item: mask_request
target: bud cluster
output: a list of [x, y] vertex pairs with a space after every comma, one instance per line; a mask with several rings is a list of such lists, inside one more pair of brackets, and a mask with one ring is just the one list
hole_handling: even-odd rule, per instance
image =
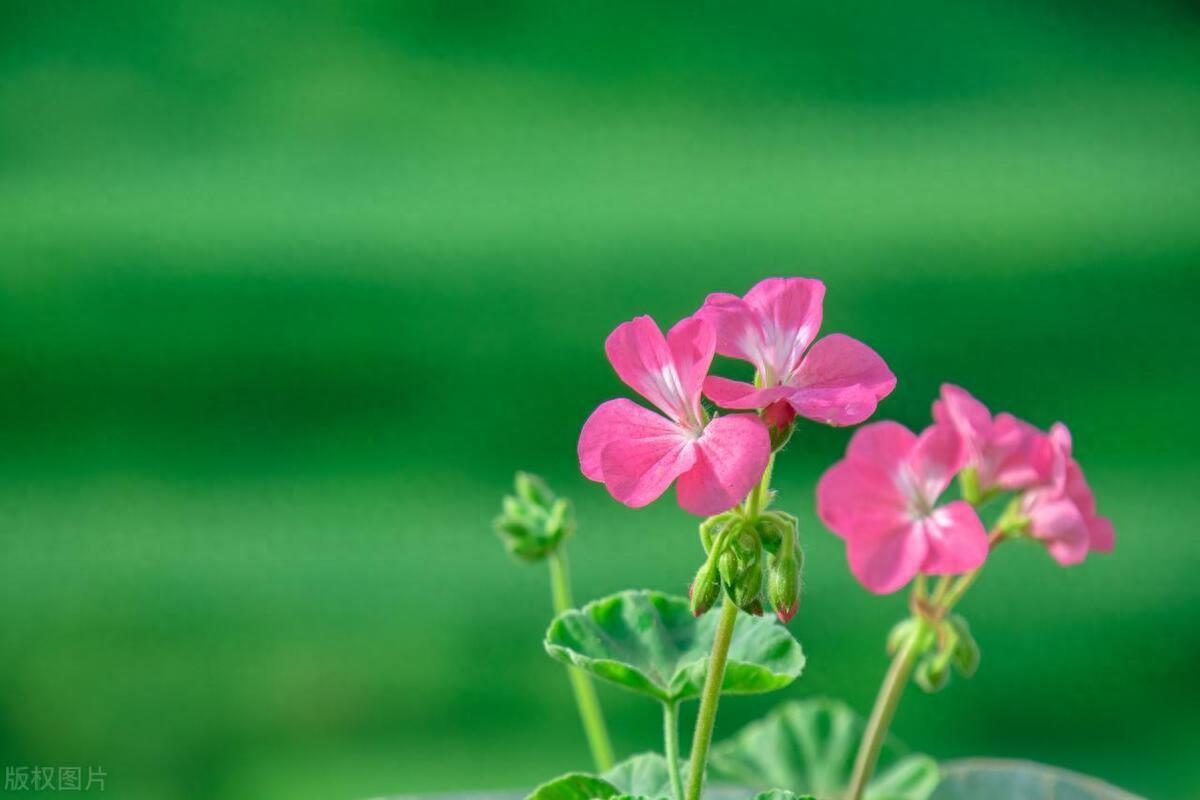
[[517, 472], [514, 484], [515, 494], [507, 496], [502, 500], [502, 512], [494, 521], [494, 527], [509, 553], [522, 560], [532, 562], [546, 558], [574, 529], [574, 516], [568, 499], [556, 497], [543, 480], [529, 473]]
[[952, 614], [943, 619], [936, 620], [908, 618], [894, 626], [888, 637], [887, 646], [890, 655], [895, 655], [902, 647], [911, 646], [915, 651], [915, 657], [919, 658], [914, 674], [914, 680], [926, 693], [935, 693], [947, 685], [952, 667], [965, 677], [971, 677], [977, 671], [980, 661], [980, 650], [969, 629], [967, 622], [960, 616]]
[[689, 590], [693, 615], [699, 616], [711, 608], [723, 590], [730, 601], [747, 613], [761, 617], [768, 602], [782, 622], [791, 621], [799, 605], [803, 553], [798, 543], [796, 518], [782, 512], [765, 512], [752, 521], [737, 512], [727, 512], [705, 520], [700, 527], [700, 535], [708, 557], [697, 573]]

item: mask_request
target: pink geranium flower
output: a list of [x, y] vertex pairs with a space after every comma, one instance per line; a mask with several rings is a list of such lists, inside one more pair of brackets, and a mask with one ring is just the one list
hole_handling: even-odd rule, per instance
[[658, 414], [621, 397], [601, 404], [584, 423], [577, 449], [583, 475], [603, 483], [614, 498], [631, 507], [641, 507], [658, 498], [675, 481], [679, 505], [689, 512], [702, 516], [720, 513], [739, 503], [761, 478], [771, 452], [768, 429], [756, 416], [747, 414], [722, 416], [709, 420], [700, 402], [701, 386], [715, 353], [716, 335], [710, 324], [694, 316], [678, 322], [665, 337], [650, 316], [641, 316], [618, 326], [606, 340], [606, 354], [621, 380], [663, 412]]
[[704, 393], [719, 406], [734, 409], [759, 409], [773, 406], [772, 417], [786, 422], [795, 414], [831, 425], [856, 425], [875, 412], [878, 402], [892, 391], [897, 381], [880, 356], [863, 343], [842, 334], [831, 334], [812, 344], [821, 325], [825, 287], [820, 280], [803, 278], [769, 278], [758, 283], [743, 298], [724, 293], [710, 294], [697, 315], [713, 323], [717, 334], [717, 353], [751, 362], [758, 370], [759, 386], [712, 375], [704, 382]]
[[1033, 426], [1007, 413], [1001, 413], [993, 417], [986, 406], [960, 387], [950, 384], [942, 384], [940, 399], [933, 403], [933, 416], [936, 422], [952, 426], [959, 434], [964, 445], [966, 464], [977, 471], [980, 489], [984, 492], [995, 489], [1020, 490], [1048, 480], [1054, 463], [1054, 449], [1048, 436]]
[[1029, 534], [1044, 543], [1051, 556], [1064, 567], [1082, 562], [1089, 551], [1110, 552], [1115, 544], [1115, 533], [1111, 520], [1097, 514], [1095, 497], [1077, 461], [1071, 456], [1072, 446], [1071, 436], [1065, 425], [1058, 423], [1052, 427], [1048, 437], [1054, 448], [1053, 474], [1045, 485], [1026, 492], [1021, 501], [1021, 512], [1029, 521]]
[[979, 567], [988, 555], [988, 535], [972, 506], [961, 500], [938, 506], [937, 501], [963, 463], [963, 451], [957, 434], [951, 426], [933, 425], [918, 436], [896, 422], [882, 421], [863, 427], [851, 439], [844, 459], [831, 467], [820, 479], [817, 489], [817, 508], [820, 518], [833, 532], [846, 541], [848, 561], [853, 574], [870, 591], [882, 594], [899, 590], [918, 574], [959, 574]]

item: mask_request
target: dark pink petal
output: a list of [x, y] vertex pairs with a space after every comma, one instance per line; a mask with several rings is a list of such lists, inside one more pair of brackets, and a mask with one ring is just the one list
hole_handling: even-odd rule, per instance
[[686, 402], [693, 407], [698, 418], [698, 404], [703, 382], [713, 359], [716, 343], [716, 333], [709, 323], [696, 317], [688, 317], [675, 324], [668, 333], [666, 339], [680, 382]]
[[959, 500], [939, 507], [918, 523], [927, 541], [928, 551], [920, 572], [935, 575], [950, 575], [963, 573], [977, 568], [986, 560], [989, 549], [988, 535], [976, 512], [967, 502]]
[[763, 332], [755, 313], [741, 297], [726, 293], [714, 293], [709, 295], [695, 315], [709, 322], [716, 332], [716, 350], [722, 355], [747, 361], [755, 365], [758, 370], [765, 371], [767, 365], [763, 363]]
[[616, 438], [604, 446], [601, 452], [601, 459], [605, 485], [614, 498], [628, 506], [639, 509], [661, 496], [674, 480], [693, 466], [697, 458], [697, 449], [691, 433], [659, 416], [663, 424], [656, 429], [648, 428], [641, 430], [641, 435]]
[[688, 422], [692, 413], [667, 340], [653, 320], [647, 316], [640, 316], [617, 327], [608, 337], [605, 344], [606, 353], [617, 374], [628, 385], [677, 422]]
[[857, 340], [841, 334], [831, 334], [816, 342], [809, 351], [792, 378], [786, 382], [796, 389], [788, 399], [799, 415], [827, 424], [841, 426], [860, 423], [873, 414], [879, 401], [894, 389], [896, 378], [875, 351]]
[[1068, 566], [1080, 563], [1086, 556], [1089, 546], [1089, 535], [1085, 519], [1075, 504], [1066, 498], [1054, 498], [1044, 495], [1034, 500], [1027, 512], [1030, 522], [1030, 533], [1045, 544], [1050, 555], [1061, 565]]
[[817, 513], [825, 525], [837, 535], [848, 540], [856, 538], [875, 538], [904, 525], [909, 518], [907, 511], [908, 499], [901, 493], [893, 476], [887, 469], [867, 460], [847, 458], [836, 463], [823, 474], [817, 485]]
[[706, 427], [694, 446], [696, 453], [693, 466], [679, 477], [676, 489], [680, 506], [690, 513], [706, 516], [725, 511], [742, 501], [761, 478], [770, 456], [771, 449], [769, 431], [757, 416], [746, 414], [715, 417]]
[[935, 424], [925, 429], [914, 444], [910, 457], [910, 465], [920, 493], [919, 497], [930, 507], [935, 504], [937, 499], [947, 487], [964, 464], [966, 454], [959, 433], [951, 426]]
[[887, 594], [900, 589], [913, 579], [926, 559], [929, 544], [917, 525], [906, 524], [882, 535], [851, 538], [847, 540], [847, 556], [851, 571], [864, 587], [875, 594]]
[[899, 471], [901, 465], [907, 462], [910, 454], [917, 441], [916, 435], [899, 423], [888, 420], [869, 424], [857, 430], [851, 438], [847, 448], [846, 456], [848, 460], [862, 461], [873, 465], [889, 474], [894, 474]]
[[619, 398], [604, 402], [591, 414], [584, 424], [577, 447], [581, 470], [585, 476], [594, 481], [605, 481], [602, 453], [607, 444], [620, 440], [640, 441], [679, 436], [679, 426], [666, 418], [625, 398]]
[[805, 350], [815, 337], [821, 326], [825, 286], [820, 280], [806, 278], [768, 278], [755, 285], [745, 296], [745, 302], [755, 313], [762, 331], [765, 357], [776, 379], [784, 379], [793, 372], [800, 363]]
[[751, 384], [717, 376], [708, 376], [704, 382], [704, 394], [718, 406], [733, 409], [755, 409], [764, 408], [773, 402], [786, 398], [792, 394], [793, 389], [785, 386], [778, 386], [760, 389]]

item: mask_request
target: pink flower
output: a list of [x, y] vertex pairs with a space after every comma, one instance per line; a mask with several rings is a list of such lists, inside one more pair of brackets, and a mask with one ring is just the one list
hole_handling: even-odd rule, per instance
[[[717, 353], [749, 361], [759, 370], [760, 386], [711, 375], [704, 383], [704, 393], [719, 406], [735, 409], [762, 409], [784, 400], [796, 414], [831, 425], [851, 425], [864, 421], [875, 411], [879, 400], [891, 393], [897, 380], [880, 357], [868, 346], [843, 334], [831, 334], [812, 344], [821, 325], [825, 287], [820, 280], [801, 278], [769, 278], [758, 283], [742, 298], [726, 293], [710, 294], [696, 315], [710, 321], [717, 331]], [[776, 413], [777, 418], [791, 419]]]
[[701, 386], [715, 352], [715, 333], [708, 323], [692, 316], [679, 322], [664, 336], [651, 317], [641, 316], [618, 326], [606, 340], [606, 353], [620, 379], [662, 411], [659, 415], [624, 398], [603, 402], [584, 423], [577, 448], [582, 472], [588, 479], [603, 482], [614, 498], [631, 507], [641, 507], [660, 497], [675, 479], [679, 504], [690, 513], [704, 516], [723, 512], [740, 502], [760, 479], [772, 450], [766, 426], [755, 415], [739, 414], [708, 419], [700, 403]]
[[918, 574], [960, 574], [979, 567], [988, 555], [988, 536], [973, 507], [961, 500], [938, 506], [936, 502], [962, 465], [962, 447], [955, 430], [945, 425], [932, 425], [918, 436], [894, 421], [881, 421], [861, 428], [851, 439], [844, 459], [833, 465], [820, 479], [817, 489], [817, 511], [823, 522], [846, 542], [849, 565], [856, 578], [870, 591], [882, 594], [899, 590]]
[[966, 465], [976, 469], [981, 491], [986, 492], [993, 489], [1020, 490], [1049, 479], [1054, 461], [1054, 449], [1048, 436], [1033, 426], [1007, 413], [1001, 413], [993, 417], [987, 407], [963, 389], [951, 384], [942, 384], [940, 399], [933, 403], [933, 415], [935, 422], [952, 426], [959, 434], [965, 449]]
[[1054, 448], [1054, 464], [1051, 478], [1045, 485], [1026, 492], [1021, 501], [1022, 514], [1029, 519], [1029, 534], [1042, 541], [1053, 558], [1064, 567], [1082, 562], [1089, 551], [1110, 552], [1115, 544], [1115, 533], [1111, 520], [1096, 513], [1096, 501], [1079, 464], [1071, 455], [1072, 443], [1070, 434], [1065, 425], [1058, 423], [1052, 427], [1048, 437]]

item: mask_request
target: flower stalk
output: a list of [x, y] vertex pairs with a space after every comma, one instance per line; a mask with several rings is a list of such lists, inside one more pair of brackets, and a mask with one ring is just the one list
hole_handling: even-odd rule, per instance
[[700, 706], [692, 746], [689, 777], [685, 800], [699, 800], [703, 788], [708, 754], [714, 728], [721, 688], [723, 682], [727, 657], [739, 609], [727, 596], [723, 602], [710, 657], [707, 674], [700, 700]]
[[[595, 689], [587, 675], [572, 665], [567, 671], [581, 720], [596, 769], [602, 772], [610, 768], [614, 762], [613, 750]], [[547, 555], [554, 611], [557, 616], [573, 607], [572, 603], [567, 565], [563, 546], [559, 546]]]

